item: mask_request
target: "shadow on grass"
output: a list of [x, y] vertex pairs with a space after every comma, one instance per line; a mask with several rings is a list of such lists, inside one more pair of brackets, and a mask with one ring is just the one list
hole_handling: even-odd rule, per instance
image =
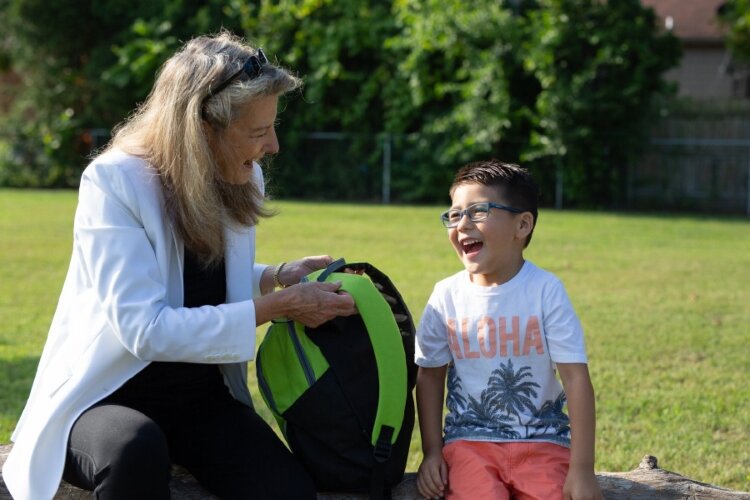
[[32, 356], [0, 361], [0, 443], [6, 443], [10, 441], [10, 436], [27, 400], [39, 361], [39, 356]]

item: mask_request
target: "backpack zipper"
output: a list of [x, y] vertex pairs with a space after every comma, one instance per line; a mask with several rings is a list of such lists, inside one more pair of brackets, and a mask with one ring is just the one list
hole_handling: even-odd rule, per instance
[[288, 322], [288, 330], [298, 358], [309, 386], [312, 386], [316, 380], [314, 372], [305, 353], [297, 334], [294, 322]]
[[271, 409], [274, 413], [278, 414], [278, 410], [271, 391], [268, 385], [264, 374], [261, 360], [261, 356], [258, 356], [256, 360], [256, 366], [258, 373], [258, 382], [261, 391], [265, 397], [267, 402]]

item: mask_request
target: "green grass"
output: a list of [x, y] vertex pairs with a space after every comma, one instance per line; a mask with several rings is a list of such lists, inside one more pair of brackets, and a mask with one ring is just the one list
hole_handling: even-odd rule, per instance
[[[657, 456], [661, 466], [699, 480], [738, 490], [750, 490], [750, 361], [747, 344], [750, 321], [750, 222], [745, 219], [543, 211], [526, 257], [562, 278], [586, 330], [591, 372], [597, 395], [597, 471], [633, 470], [645, 453]], [[76, 193], [0, 190], [0, 393], [0, 442], [7, 442], [24, 403], [65, 274], [70, 253]], [[391, 207], [332, 204], [275, 202], [279, 216], [262, 221], [258, 229], [258, 261], [273, 263], [311, 254], [328, 254], [351, 261], [368, 260], [390, 275], [418, 319], [435, 282], [461, 268], [437, 219], [438, 207]], [[415, 428], [409, 468], [415, 470], [420, 460], [418, 432]], [[259, 409], [262, 405], [252, 376], [250, 383]]]

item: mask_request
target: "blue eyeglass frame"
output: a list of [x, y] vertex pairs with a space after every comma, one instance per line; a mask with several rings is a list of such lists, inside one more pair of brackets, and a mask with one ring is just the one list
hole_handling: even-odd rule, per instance
[[[465, 215], [469, 215], [469, 219], [475, 223], [484, 221], [489, 215], [489, 209], [494, 208], [499, 209], [518, 214], [524, 212], [524, 210], [501, 204], [490, 202], [479, 202], [471, 205], [462, 210], [448, 210], [442, 213], [440, 217], [443, 224], [446, 228], [453, 228], [458, 225]], [[473, 208], [482, 205], [487, 206], [487, 217], [479, 220], [474, 220], [469, 214], [469, 211]], [[459, 216], [455, 222], [451, 222], [448, 214], [452, 212], [457, 212]]]
[[204, 100], [216, 95], [226, 88], [235, 80], [243, 74], [243, 73], [247, 75], [249, 80], [255, 79], [262, 74], [263, 66], [269, 62], [262, 48], [258, 48], [256, 54], [249, 57], [240, 69], [231, 75], [225, 80], [214, 88], [209, 88], [209, 92]]

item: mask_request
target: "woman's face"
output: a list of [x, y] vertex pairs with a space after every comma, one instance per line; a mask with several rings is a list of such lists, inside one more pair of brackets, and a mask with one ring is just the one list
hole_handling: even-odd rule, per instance
[[223, 133], [222, 141], [223, 151], [219, 152], [217, 147], [212, 144], [212, 149], [218, 153], [216, 156], [222, 178], [225, 182], [238, 185], [248, 183], [252, 177], [253, 164], [268, 154], [275, 154], [280, 150], [275, 130], [278, 96], [274, 95], [258, 98], [247, 105], [238, 118], [233, 121]]

